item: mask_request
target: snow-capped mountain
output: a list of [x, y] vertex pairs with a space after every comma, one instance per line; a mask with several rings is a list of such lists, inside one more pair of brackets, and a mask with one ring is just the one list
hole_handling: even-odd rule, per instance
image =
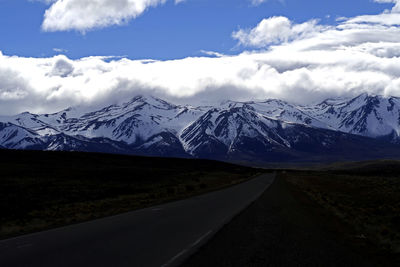
[[400, 131], [400, 99], [393, 97], [372, 96], [364, 94], [352, 99], [328, 99], [318, 104], [306, 106], [296, 105], [280, 100], [270, 100], [255, 102], [241, 102], [227, 101], [216, 106], [202, 107], [195, 107], [187, 105], [175, 105], [154, 97], [136, 96], [126, 103], [112, 105], [85, 113], [78, 108], [71, 108], [52, 114], [34, 114], [26, 112], [18, 115], [0, 117], [0, 146], [4, 148], [18, 149], [73, 150], [164, 156], [196, 157], [231, 160], [263, 161], [304, 160], [357, 158], [392, 157], [400, 157], [399, 135]]
[[325, 123], [334, 129], [345, 132], [360, 135], [372, 137], [391, 137], [394, 141], [399, 138], [400, 130], [400, 98], [394, 97], [371, 96], [367, 94], [363, 94], [355, 98], [349, 100], [339, 99], [333, 99], [327, 100], [317, 105], [302, 109], [315, 118]]

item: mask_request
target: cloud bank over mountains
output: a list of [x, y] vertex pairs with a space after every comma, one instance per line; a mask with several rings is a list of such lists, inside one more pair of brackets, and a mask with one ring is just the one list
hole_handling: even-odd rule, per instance
[[[0, 53], [0, 114], [13, 114], [29, 110], [36, 113], [57, 111], [68, 106], [81, 105], [102, 105], [106, 103], [122, 101], [137, 94], [151, 94], [176, 102], [202, 104], [212, 101], [217, 102], [225, 99], [240, 100], [278, 98], [298, 103], [310, 103], [331, 97], [344, 96], [354, 96], [363, 92], [375, 94], [400, 96], [400, 15], [399, 11], [400, 1], [376, 0], [376, 2], [390, 2], [394, 4], [394, 8], [380, 14], [340, 19], [336, 25], [321, 25], [316, 19], [297, 24], [284, 17], [267, 18], [251, 29], [241, 29], [232, 33], [233, 38], [248, 51], [237, 55], [223, 55], [216, 53], [217, 57], [190, 57], [182, 59], [161, 61], [153, 60], [132, 60], [124, 58], [89, 57], [73, 60], [61, 55], [48, 58], [32, 58], [4, 55]], [[143, 1], [147, 3], [160, 3], [165, 1]], [[69, 2], [60, 0], [53, 3]], [[114, 2], [126, 3], [126, 0]]]

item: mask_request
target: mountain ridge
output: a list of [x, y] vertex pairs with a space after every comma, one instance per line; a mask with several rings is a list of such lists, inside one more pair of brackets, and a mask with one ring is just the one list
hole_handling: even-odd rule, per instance
[[[159, 156], [192, 157], [239, 161], [262, 161], [291, 160], [304, 161], [317, 159], [334, 160], [333, 154], [337, 158], [350, 158], [350, 154], [358, 155], [353, 158], [364, 157], [356, 151], [364, 151], [365, 158], [400, 157], [400, 98], [362, 94], [353, 98], [327, 99], [314, 105], [296, 105], [279, 99], [269, 99], [262, 101], [225, 101], [219, 105], [205, 106], [176, 105], [152, 96], [136, 96], [128, 101], [85, 112], [73, 107], [51, 114], [36, 114], [25, 112], [17, 115], [0, 117], [0, 147], [12, 149], [69, 150], [133, 154]], [[351, 141], [353, 152], [342, 145]]]

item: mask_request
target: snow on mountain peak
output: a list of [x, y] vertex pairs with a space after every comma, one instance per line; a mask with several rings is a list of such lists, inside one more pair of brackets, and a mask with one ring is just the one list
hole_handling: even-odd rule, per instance
[[104, 138], [110, 142], [121, 142], [125, 145], [144, 148], [177, 147], [186, 153], [194, 153], [194, 151], [205, 151], [215, 146], [226, 147], [227, 151], [238, 151], [242, 145], [250, 140], [257, 140], [265, 146], [291, 147], [300, 137], [285, 137], [286, 131], [291, 131], [295, 134], [296, 126], [317, 129], [325, 129], [371, 137], [388, 137], [398, 143], [400, 130], [400, 98], [363, 94], [356, 97], [327, 99], [319, 104], [302, 106], [275, 99], [243, 102], [233, 101], [225, 101], [219, 105], [206, 107], [199, 107], [176, 105], [155, 97], [138, 95], [126, 102], [109, 106], [88, 112], [81, 108], [69, 108], [56, 113], [35, 115], [28, 112], [13, 116], [0, 117], [4, 127], [0, 129], [0, 133], [7, 139], [0, 139], [0, 146], [14, 148], [19, 146], [23, 148], [52, 140], [51, 148], [64, 147], [56, 143], [60, 140], [74, 142], [74, 147], [94, 138]]

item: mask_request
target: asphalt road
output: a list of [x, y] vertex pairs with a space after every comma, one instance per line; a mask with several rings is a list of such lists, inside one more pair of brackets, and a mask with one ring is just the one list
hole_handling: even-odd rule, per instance
[[130, 266], [174, 266], [180, 263], [236, 215], [257, 199], [274, 180], [274, 174], [265, 174], [250, 181], [222, 190], [180, 201], [97, 220], [6, 240], [0, 242], [0, 266], [44, 266]]

